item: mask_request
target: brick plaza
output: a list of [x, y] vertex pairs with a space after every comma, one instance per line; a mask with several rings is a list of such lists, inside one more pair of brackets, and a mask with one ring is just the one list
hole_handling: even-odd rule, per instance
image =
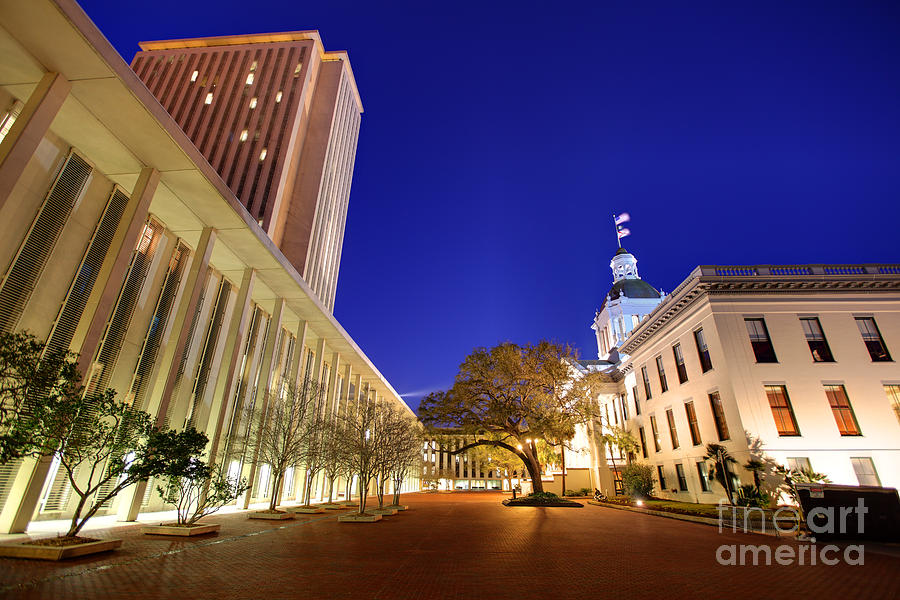
[[92, 534], [114, 535], [126, 541], [117, 552], [59, 564], [0, 558], [0, 598], [66, 598], [129, 599], [140, 598], [217, 599], [284, 598], [423, 599], [500, 597], [517, 599], [604, 598], [897, 598], [900, 590], [898, 554], [866, 552], [864, 566], [720, 566], [714, 554], [720, 544], [796, 544], [783, 538], [748, 534], [718, 533], [714, 527], [588, 505], [583, 508], [507, 508], [501, 505], [502, 494], [486, 492], [405, 495], [410, 510], [374, 524], [338, 524], [336, 514], [311, 515], [287, 522], [248, 521], [245, 513], [220, 514], [207, 520], [223, 524], [220, 534], [189, 540], [156, 539], [141, 535], [134, 524]]

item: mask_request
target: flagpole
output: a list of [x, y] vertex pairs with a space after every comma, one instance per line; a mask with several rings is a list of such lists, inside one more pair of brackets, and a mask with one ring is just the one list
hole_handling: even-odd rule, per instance
[[616, 222], [616, 215], [617, 214], [613, 213], [614, 227], [616, 231], [616, 236], [617, 240], [618, 248], [621, 248], [621, 239], [619, 235], [618, 225]]

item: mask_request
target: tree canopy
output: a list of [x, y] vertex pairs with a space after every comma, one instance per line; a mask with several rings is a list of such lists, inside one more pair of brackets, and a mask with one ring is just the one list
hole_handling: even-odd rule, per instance
[[459, 433], [473, 436], [473, 441], [454, 451], [458, 453], [474, 446], [487, 445], [501, 447], [519, 457], [527, 468], [536, 492], [542, 491], [540, 459], [535, 441], [539, 439], [556, 446], [575, 435], [575, 426], [590, 418], [592, 402], [589, 383], [597, 377], [593, 373], [576, 381], [572, 377], [573, 351], [567, 346], [547, 341], [541, 341], [535, 344], [520, 345], [508, 342], [491, 348], [477, 348], [462, 363], [453, 385], [449, 390], [435, 392], [425, 397], [420, 405], [419, 413], [423, 422], [430, 427], [451, 429]]

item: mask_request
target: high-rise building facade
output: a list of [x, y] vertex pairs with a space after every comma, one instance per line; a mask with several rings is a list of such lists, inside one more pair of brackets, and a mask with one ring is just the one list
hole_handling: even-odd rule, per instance
[[[4, 5], [0, 20], [0, 332], [28, 331], [52, 347], [77, 353], [83, 380], [91, 390], [116, 390], [116, 397], [149, 413], [157, 425], [180, 429], [191, 425], [209, 436], [205, 459], [247, 479], [252, 487], [238, 502], [242, 507], [270, 496], [271, 468], [246, 449], [247, 413], [288, 384], [314, 380], [326, 388], [323, 410], [335, 415], [357, 400], [384, 400], [412, 413], [278, 246], [258, 224], [258, 216], [282, 214], [288, 227], [291, 209], [312, 198], [309, 235], [336, 236], [329, 244], [339, 257], [349, 179], [342, 182], [344, 195], [320, 202], [323, 180], [331, 185], [351, 168], [359, 110], [345, 58], [322, 56], [315, 36], [286, 42], [281, 61], [303, 62], [300, 75], [319, 83], [283, 87], [281, 98], [254, 91], [271, 103], [268, 119], [281, 123], [277, 105], [293, 102], [309, 123], [303, 134], [292, 129], [282, 143], [303, 148], [302, 152], [269, 147], [264, 161], [241, 154], [227, 142], [207, 104], [192, 107], [197, 118], [209, 119], [210, 143], [205, 146], [196, 120], [182, 121], [193, 137], [182, 130], [74, 0], [32, 0]], [[22, 531], [31, 520], [69, 518], [77, 498], [63, 469], [49, 458], [23, 458], [0, 464], [0, 533]], [[186, 66], [206, 64], [240, 64], [260, 78], [260, 90], [273, 90], [280, 49], [250, 42], [246, 55], [184, 58], [167, 54], [161, 64]], [[165, 508], [152, 481], [126, 489], [99, 512], [133, 520], [138, 513]], [[329, 484], [346, 491], [347, 478], [329, 483], [321, 472], [307, 487], [303, 463], [292, 466], [278, 494], [281, 501], [301, 498], [305, 489], [321, 500]], [[234, 193], [266, 186], [269, 151], [284, 158], [271, 186], [286, 185], [278, 207], [253, 203], [254, 196]], [[236, 166], [230, 181], [206, 159], [220, 148]], [[331, 235], [314, 224], [326, 204], [341, 216]], [[337, 106], [320, 130], [313, 115], [318, 106]], [[418, 472], [404, 483], [403, 490], [418, 489]], [[277, 132], [264, 130], [260, 140], [279, 140]], [[332, 99], [320, 105], [319, 98], [331, 85]], [[215, 81], [217, 71], [210, 70], [206, 87]], [[75, 478], [82, 483], [90, 475], [79, 471]], [[312, 178], [303, 178], [308, 163]]]
[[318, 31], [295, 32], [144, 42], [132, 62], [132, 68], [315, 292], [326, 307], [333, 310], [362, 106], [346, 52], [325, 52]]

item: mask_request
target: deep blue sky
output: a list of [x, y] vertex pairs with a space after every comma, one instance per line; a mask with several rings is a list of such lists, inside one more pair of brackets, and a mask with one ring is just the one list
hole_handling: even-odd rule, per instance
[[319, 28], [327, 50], [348, 49], [365, 108], [351, 198], [335, 314], [401, 395], [449, 386], [461, 360], [474, 346], [552, 338], [573, 343], [589, 359], [596, 354], [590, 320], [612, 282], [608, 262], [616, 247], [610, 213], [629, 211], [633, 235], [623, 242], [638, 258], [641, 277], [670, 292], [697, 264], [900, 262], [900, 5], [896, 2], [623, 2], [547, 3], [517, 2], [425, 3], [156, 0], [135, 13], [134, 5], [120, 0], [82, 0], [85, 10], [129, 62], [141, 40]]

